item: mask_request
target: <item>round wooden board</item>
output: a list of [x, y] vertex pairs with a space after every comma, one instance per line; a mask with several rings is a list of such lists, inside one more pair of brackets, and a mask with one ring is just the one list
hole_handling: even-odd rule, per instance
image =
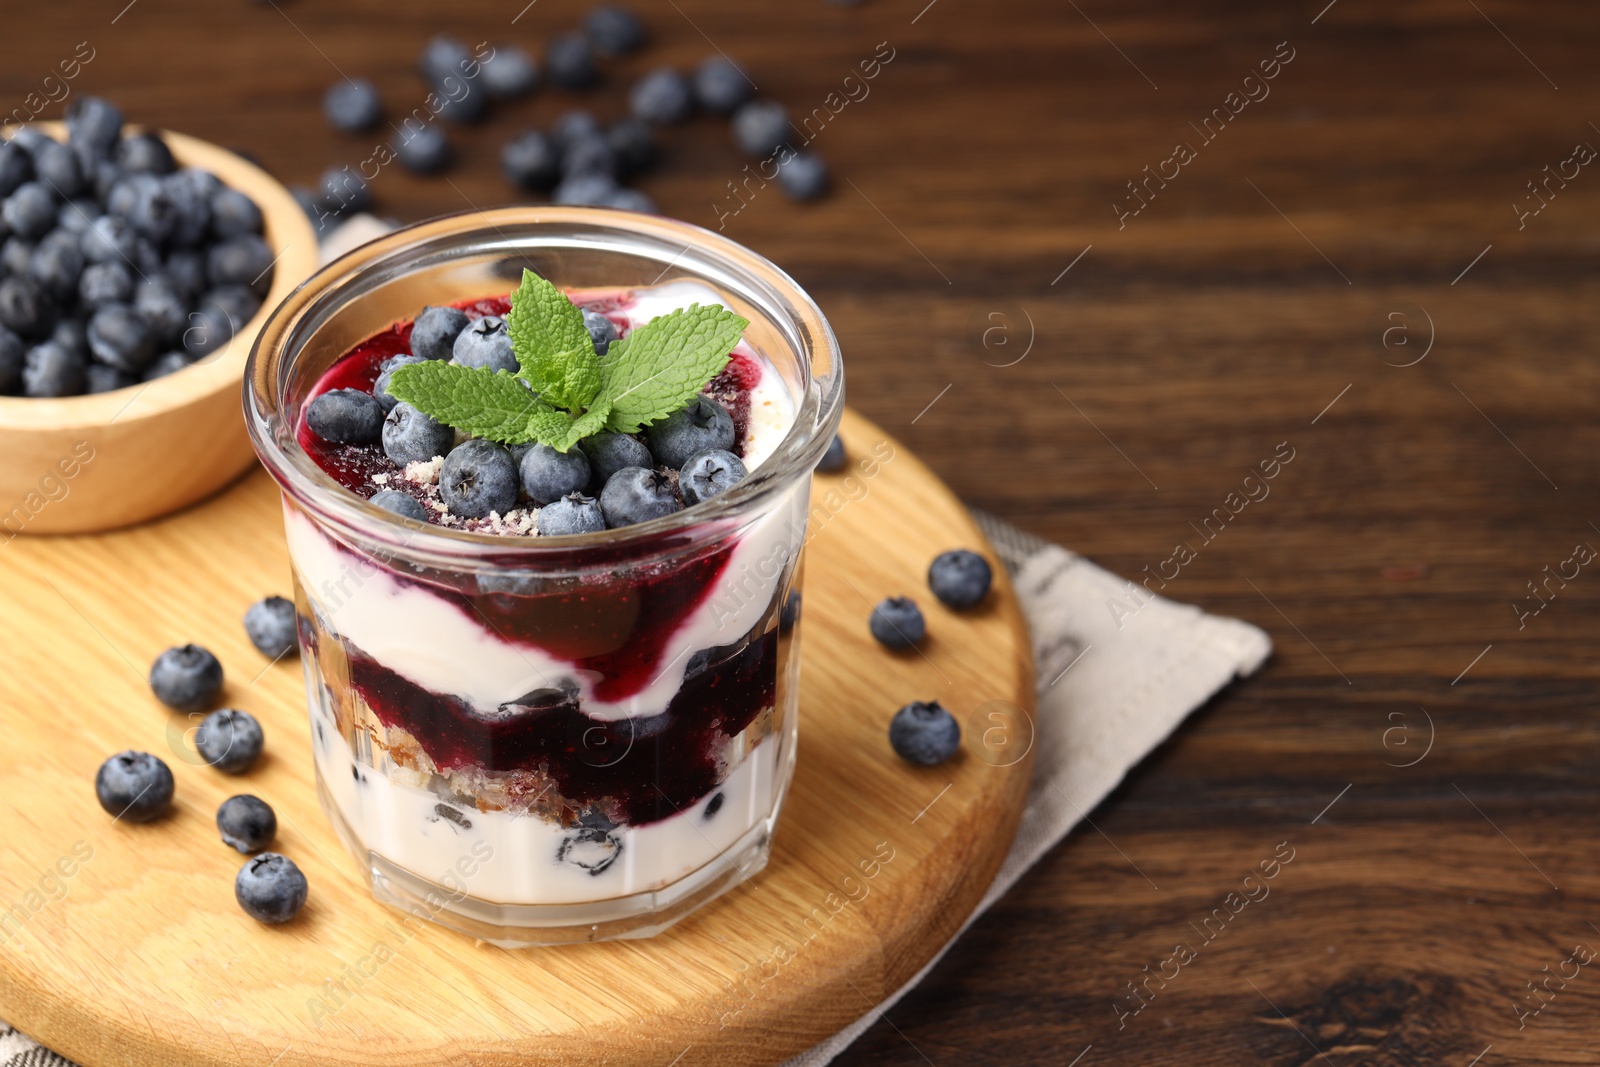
[[[766, 871], [655, 939], [512, 951], [492, 947], [376, 904], [316, 803], [300, 665], [292, 659], [270, 666], [249, 643], [238, 620], [250, 601], [290, 587], [276, 486], [259, 470], [208, 502], [156, 524], [98, 537], [19, 538], [0, 546], [0, 625], [8, 666], [0, 792], [0, 1018], [85, 1065], [320, 1067], [337, 1064], [432, 1065], [773, 1064], [848, 1025], [909, 978], [954, 934], [993, 878], [1014, 834], [1030, 781], [1033, 672], [1025, 625], [998, 563], [996, 592], [974, 613], [947, 612], [925, 589], [925, 567], [938, 550], [987, 546], [962, 506], [908, 450], [850, 412], [842, 430], [854, 465], [848, 474], [816, 475], [805, 581], [799, 762]], [[214, 649], [229, 673], [224, 703], [253, 711], [267, 729], [267, 754], [252, 773], [234, 779], [198, 763], [183, 736], [191, 721], [165, 712], [147, 690], [145, 671], [163, 647], [192, 640]], [[286, 927], [260, 927], [236, 908], [231, 884], [242, 858], [220, 842], [212, 818], [223, 798], [246, 790], [264, 797], [279, 813], [278, 848], [304, 868], [312, 888], [306, 911]], [[178, 778], [174, 813], [149, 826], [114, 823], [96, 805], [91, 780], [105, 756], [132, 747], [162, 755]], [[964, 752], [942, 768], [916, 769], [891, 754], [884, 729], [894, 709], [913, 698], [941, 700], [964, 722]], [[864, 624], [872, 602], [898, 592], [916, 596], [929, 620], [922, 650], [891, 654], [871, 641]], [[1005, 736], [986, 718], [991, 700], [1023, 709]]]

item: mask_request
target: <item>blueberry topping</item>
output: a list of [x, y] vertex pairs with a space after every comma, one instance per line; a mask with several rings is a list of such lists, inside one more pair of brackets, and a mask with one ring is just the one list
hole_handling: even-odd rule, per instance
[[58, 198], [67, 199], [80, 195], [85, 189], [87, 184], [80, 164], [75, 154], [64, 144], [51, 140], [40, 145], [32, 154], [34, 169], [39, 181], [45, 184]]
[[249, 607], [243, 618], [244, 627], [251, 641], [262, 654], [273, 660], [279, 659], [297, 647], [298, 620], [295, 606], [292, 601], [274, 594], [256, 602]]
[[455, 442], [455, 430], [424, 413], [408, 403], [399, 402], [390, 410], [384, 421], [381, 434], [382, 447], [387, 457], [401, 469], [413, 462], [426, 462], [437, 456], [443, 456], [450, 452]]
[[757, 99], [744, 104], [735, 112], [732, 122], [732, 130], [735, 141], [741, 150], [752, 156], [768, 156], [789, 140], [791, 132], [788, 114], [783, 105], [774, 101]]
[[220, 188], [211, 195], [209, 204], [212, 232], [220, 239], [225, 240], [260, 235], [263, 225], [263, 219], [260, 209], [248, 196], [234, 189]]
[[582, 89], [593, 85], [598, 79], [598, 71], [590, 45], [582, 35], [570, 33], [556, 36], [548, 45], [545, 57], [546, 72], [552, 84], [565, 89]]
[[891, 720], [889, 731], [890, 744], [896, 754], [909, 762], [923, 766], [933, 766], [944, 762], [956, 754], [960, 745], [960, 726], [950, 712], [935, 701], [925, 703], [918, 701], [902, 707]]
[[730, 114], [750, 99], [753, 91], [751, 82], [733, 61], [719, 55], [707, 58], [696, 70], [693, 83], [696, 100], [701, 108], [713, 114], [724, 115]]
[[519, 465], [523, 492], [537, 505], [545, 505], [581, 490], [589, 483], [590, 467], [586, 455], [579, 449], [575, 448], [563, 453], [543, 444], [536, 443], [526, 451]]
[[681, 468], [679, 486], [686, 505], [698, 504], [729, 490], [746, 476], [747, 470], [742, 461], [732, 453], [724, 450], [710, 450], [696, 453]]
[[210, 706], [223, 687], [223, 670], [221, 664], [211, 652], [201, 646], [189, 644], [167, 649], [155, 661], [150, 672], [149, 681], [152, 691], [161, 702], [177, 711], [201, 711]]
[[873, 636], [884, 646], [893, 649], [906, 649], [921, 641], [925, 634], [925, 620], [919, 608], [911, 599], [903, 597], [891, 597], [885, 599], [875, 606], [869, 618], [869, 628]]
[[[144, 132], [123, 138], [116, 148], [115, 161], [122, 170], [131, 174], [146, 174], [160, 176], [171, 174], [176, 168], [176, 163], [168, 146], [158, 135]], [[36, 168], [38, 163], [38, 157], [36, 152]]]
[[623, 846], [617, 833], [596, 829], [581, 829], [562, 840], [557, 851], [557, 862], [571, 863], [586, 871], [592, 876], [603, 874], [621, 854]]
[[959, 549], [945, 552], [935, 558], [928, 571], [928, 583], [937, 598], [947, 606], [959, 610], [973, 607], [984, 599], [992, 584], [992, 569], [985, 558], [969, 550]]
[[133, 275], [121, 261], [88, 264], [78, 279], [78, 296], [83, 305], [93, 307], [108, 303], [125, 303], [133, 299]]
[[421, 503], [411, 496], [398, 490], [383, 490], [374, 495], [370, 501], [374, 505], [397, 516], [420, 522], [426, 522], [428, 517], [427, 512]]
[[730, 450], [734, 444], [735, 428], [732, 417], [720, 403], [702, 395], [667, 418], [648, 427], [646, 433], [651, 450], [659, 462], [671, 468], [679, 468], [694, 454], [709, 450]]
[[247, 286], [264, 296], [269, 287], [274, 255], [269, 245], [258, 235], [245, 235], [226, 240], [211, 247], [207, 259], [208, 280], [215, 286], [236, 285]]
[[86, 367], [84, 392], [88, 394], [98, 394], [118, 390], [140, 382], [141, 377], [97, 362], [90, 362]]
[[222, 841], [242, 853], [258, 852], [270, 844], [276, 832], [277, 822], [273, 809], [256, 796], [243, 794], [228, 798], [217, 809], [216, 822]]
[[615, 528], [648, 521], [679, 511], [681, 506], [673, 490], [670, 477], [663, 472], [640, 467], [628, 467], [617, 472], [606, 483], [598, 499], [608, 527]]
[[694, 95], [688, 80], [679, 72], [670, 68], [659, 68], [642, 77], [632, 88], [629, 99], [630, 111], [637, 117], [652, 124], [668, 124], [682, 122], [693, 112]]
[[501, 152], [501, 167], [506, 178], [512, 184], [528, 190], [542, 190], [551, 188], [558, 179], [559, 163], [557, 152], [547, 137], [537, 130], [529, 130], [506, 143]]
[[655, 145], [649, 124], [640, 119], [630, 117], [618, 121], [607, 130], [606, 137], [612, 149], [618, 172], [625, 175], [637, 173], [647, 168], [654, 159]]
[[414, 173], [425, 175], [437, 174], [447, 169], [453, 158], [451, 147], [447, 137], [443, 130], [434, 125], [416, 126], [408, 121], [395, 136], [393, 143], [396, 157], [402, 165]]
[[165, 241], [175, 229], [177, 222], [176, 206], [168, 195], [166, 185], [159, 177], [151, 174], [136, 173], [127, 175], [114, 186], [107, 201], [107, 210], [112, 215], [126, 220], [137, 234], [157, 243]]
[[592, 340], [597, 356], [607, 356], [611, 342], [617, 340], [618, 332], [614, 324], [608, 317], [599, 312], [583, 309], [582, 314], [583, 320]]
[[495, 45], [493, 54], [482, 62], [479, 77], [485, 93], [492, 99], [512, 99], [527, 95], [537, 86], [537, 68], [531, 56], [520, 47], [510, 44]]
[[292, 861], [279, 853], [263, 852], [244, 864], [236, 877], [235, 886], [236, 901], [250, 917], [267, 924], [280, 924], [292, 920], [304, 906], [308, 892], [308, 884], [304, 875]]
[[637, 15], [628, 8], [618, 5], [603, 5], [592, 10], [585, 19], [584, 31], [596, 50], [607, 56], [620, 56], [636, 50], [645, 43], [645, 30]]
[[495, 371], [516, 372], [520, 367], [514, 352], [510, 335], [503, 319], [497, 316], [483, 316], [473, 321], [456, 337], [453, 347], [453, 361], [459, 365], [476, 368], [485, 367]]
[[372, 388], [372, 394], [387, 411], [391, 411], [399, 401], [388, 391], [394, 372], [400, 367], [424, 362], [423, 358], [413, 355], [399, 355], [384, 360], [380, 367], [380, 373]]
[[374, 128], [382, 118], [381, 99], [375, 86], [368, 80], [363, 78], [342, 80], [332, 85], [324, 94], [322, 107], [325, 118], [335, 129], [349, 133], [360, 133]]
[[500, 445], [481, 439], [469, 439], [456, 446], [447, 456], [440, 472], [441, 498], [452, 513], [465, 518], [483, 518], [494, 512], [504, 515], [515, 507], [520, 489], [518, 470], [508, 451]]
[[88, 344], [93, 355], [102, 362], [130, 373], [140, 373], [158, 355], [157, 340], [143, 316], [127, 304], [106, 304], [95, 312], [87, 327]]
[[466, 313], [458, 308], [445, 306], [441, 307], [425, 307], [415, 320], [410, 336], [411, 354], [424, 359], [450, 359], [453, 354], [454, 343], [470, 321]]
[[552, 193], [552, 201], [558, 205], [571, 206], [606, 206], [608, 202], [621, 188], [613, 177], [602, 173], [586, 172], [572, 175], [561, 182]]
[[[24, 396], [36, 398], [52, 398], [76, 395], [83, 392], [86, 384], [87, 360], [83, 355], [56, 342], [50, 341], [34, 347], [26, 353], [22, 374]], [[0, 298], [4, 289], [0, 288]]]
[[385, 414], [383, 407], [369, 394], [353, 389], [339, 389], [323, 393], [316, 397], [307, 408], [306, 421], [311, 430], [324, 440], [335, 443], [352, 444], [378, 443], [381, 439]]
[[542, 536], [562, 536], [601, 532], [607, 527], [605, 517], [597, 499], [575, 492], [540, 508], [537, 517], [537, 529]]
[[616, 473], [626, 467], [654, 467], [654, 460], [649, 449], [634, 437], [617, 433], [600, 433], [580, 441], [579, 446], [589, 459], [594, 485], [603, 486]]
[[847, 457], [841, 437], [835, 434], [817, 465], [817, 470], [828, 473], [835, 473], [843, 469], [847, 462]]
[[778, 182], [783, 191], [793, 199], [803, 201], [817, 199], [827, 191], [829, 182], [827, 167], [820, 157], [814, 153], [802, 152], [786, 156], [778, 161]]
[[207, 763], [226, 773], [238, 774], [249, 770], [260, 756], [264, 741], [263, 731], [258, 721], [250, 713], [235, 709], [223, 709], [212, 713], [203, 719], [194, 736], [195, 749]]
[[174, 793], [175, 783], [169, 767], [161, 760], [147, 753], [129, 750], [112, 756], [101, 765], [95, 779], [96, 796], [102, 808], [113, 817], [135, 823], [147, 823], [159, 817], [168, 809]]
[[69, 304], [76, 293], [85, 262], [77, 235], [57, 228], [41, 240], [32, 253], [28, 268], [28, 275], [59, 303]]

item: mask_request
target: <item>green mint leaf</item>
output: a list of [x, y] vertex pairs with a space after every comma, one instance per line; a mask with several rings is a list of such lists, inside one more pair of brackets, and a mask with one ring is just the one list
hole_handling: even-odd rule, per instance
[[626, 338], [612, 343], [606, 359], [601, 362], [603, 382], [600, 394], [611, 403], [606, 428], [615, 432], [632, 433], [687, 406], [705, 385], [725, 367], [732, 349], [750, 322], [719, 305], [693, 305], [656, 318], [632, 330]]
[[548, 403], [576, 412], [587, 407], [602, 387], [601, 366], [580, 311], [554, 284], [525, 268], [521, 284], [513, 295], [506, 323], [519, 364], [519, 372]]
[[581, 439], [602, 431], [606, 426], [611, 409], [610, 400], [602, 395], [597, 397], [591, 407], [582, 415], [572, 421], [560, 443], [552, 443], [551, 447], [561, 452], [567, 452]]
[[580, 440], [603, 429], [610, 410], [609, 401], [602, 396], [597, 398], [593, 406], [585, 413], [575, 418], [564, 411], [542, 404], [528, 419], [527, 436], [560, 452], [567, 452]]
[[397, 368], [391, 378], [390, 392], [396, 397], [438, 420], [470, 435], [508, 444], [524, 443], [530, 440], [530, 417], [541, 408], [551, 410], [518, 378], [508, 373], [454, 365], [441, 360], [429, 360]]

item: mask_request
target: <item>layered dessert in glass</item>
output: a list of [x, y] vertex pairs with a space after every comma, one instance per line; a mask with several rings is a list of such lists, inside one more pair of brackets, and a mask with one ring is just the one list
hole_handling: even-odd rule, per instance
[[[700, 229], [651, 217], [593, 209], [529, 208], [457, 216], [415, 226], [362, 247], [317, 275], [275, 312], [258, 342], [246, 384], [246, 413], [259, 453], [283, 489], [287, 538], [294, 570], [318, 786], [326, 811], [381, 899], [503, 946], [652, 935], [762, 868], [795, 757], [801, 562], [812, 469], [833, 435], [842, 405], [842, 373], [832, 333], [813, 303], [785, 274], [749, 251]], [[308, 415], [325, 393], [372, 394], [382, 374], [412, 349], [412, 324], [423, 307], [456, 307], [483, 332], [504, 316], [525, 269], [556, 288], [619, 341], [679, 309], [721, 307], [745, 322], [723, 364], [692, 402], [733, 423], [726, 450], [737, 473], [695, 492], [687, 462], [645, 425], [623, 435], [652, 453], [639, 477], [674, 500], [663, 513], [617, 517], [597, 451], [589, 483], [558, 503], [520, 495], [488, 513], [466, 513], [446, 455], [398, 464], [382, 442], [328, 439]], [[541, 513], [576, 500], [606, 502], [607, 529], [551, 535]], [[521, 457], [537, 443], [480, 441], [472, 447]], [[458, 428], [445, 453], [475, 438]]]

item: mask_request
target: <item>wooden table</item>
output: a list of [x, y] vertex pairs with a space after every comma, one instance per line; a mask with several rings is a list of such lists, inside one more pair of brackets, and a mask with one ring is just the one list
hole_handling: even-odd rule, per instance
[[[790, 269], [829, 313], [848, 354], [851, 402], [912, 446], [966, 498], [1129, 576], [1178, 570], [1165, 593], [1267, 627], [1279, 651], [1264, 673], [1206, 706], [963, 940], [926, 982], [839, 1061], [850, 1064], [1300, 1064], [1596, 1063], [1600, 981], [1573, 948], [1600, 945], [1595, 859], [1600, 721], [1592, 708], [1600, 583], [1579, 560], [1600, 545], [1594, 341], [1600, 322], [1600, 178], [1573, 147], [1599, 144], [1593, 4], [1481, 1], [1156, 4], [875, 0], [855, 9], [806, 0], [759, 4], [641, 3], [658, 43], [583, 100], [547, 92], [456, 138], [462, 161], [445, 182], [383, 170], [373, 187], [382, 209], [404, 219], [514, 200], [494, 167], [501, 141], [582, 101], [613, 115], [637, 72], [724, 49], [798, 113], [863, 90], [816, 134], [838, 180], [831, 200], [808, 208], [761, 189], [724, 229]], [[316, 108], [336, 69], [377, 80], [393, 113], [422, 102], [410, 60], [444, 18], [423, 0], [264, 4], [213, 0], [37, 5], [0, 40], [0, 99], [18, 104], [84, 39], [95, 51], [72, 90], [114, 93], [132, 117], [246, 148], [287, 181], [310, 181], [328, 161], [359, 162], [372, 146], [327, 131]], [[641, 184], [669, 212], [713, 227], [742, 166], [721, 123], [703, 120], [671, 135], [664, 169]], [[538, 42], [577, 19], [578, 3], [457, 0], [448, 19], [466, 37]], [[1296, 858], [1209, 944], [1202, 923], [1284, 841]], [[1251, 467], [1293, 449], [1267, 498], [1239, 505]], [[882, 41], [894, 56], [870, 82], [844, 80]], [[1175, 944], [1203, 947], [1179, 964]]]

